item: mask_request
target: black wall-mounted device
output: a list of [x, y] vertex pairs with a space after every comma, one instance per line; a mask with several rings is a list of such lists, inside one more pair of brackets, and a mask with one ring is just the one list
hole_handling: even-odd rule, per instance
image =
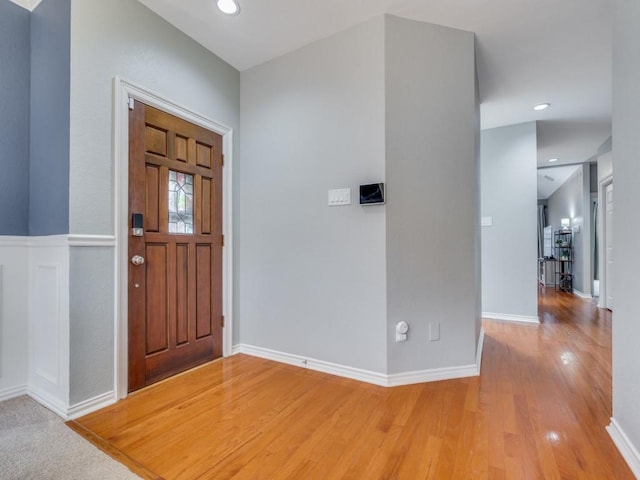
[[384, 204], [385, 200], [384, 183], [373, 183], [375, 184], [360, 185], [360, 204], [363, 205]]
[[139, 213], [133, 213], [132, 216], [132, 235], [135, 236], [143, 236], [144, 227], [143, 222], [143, 214]]

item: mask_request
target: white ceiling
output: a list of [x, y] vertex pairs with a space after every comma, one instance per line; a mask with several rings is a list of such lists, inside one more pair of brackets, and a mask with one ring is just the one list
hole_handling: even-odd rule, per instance
[[[547, 166], [549, 158], [560, 158], [558, 164], [582, 162], [590, 158], [611, 133], [611, 98], [612, 12], [611, 0], [240, 0], [241, 12], [238, 16], [225, 16], [218, 11], [213, 0], [138, 0], [241, 71], [348, 28], [375, 16], [386, 13], [475, 32], [478, 46], [478, 72], [481, 101], [482, 128], [490, 128], [535, 120], [539, 120], [539, 166]], [[533, 112], [532, 106], [543, 101], [553, 104], [547, 111]]]
[[541, 168], [537, 170], [538, 180], [537, 184], [538, 192], [538, 199], [547, 199], [570, 178], [577, 172], [581, 165], [568, 165], [551, 168]]
[[30, 11], [32, 11], [40, 4], [42, 0], [9, 0], [16, 4]]

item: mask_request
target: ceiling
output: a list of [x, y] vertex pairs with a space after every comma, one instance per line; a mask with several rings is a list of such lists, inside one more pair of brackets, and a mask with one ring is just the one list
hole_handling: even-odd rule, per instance
[[[239, 70], [247, 69], [384, 13], [475, 32], [477, 37], [478, 73], [481, 102], [482, 129], [538, 120], [538, 166], [548, 166], [548, 158], [559, 158], [558, 164], [585, 162], [611, 134], [611, 103], [612, 11], [611, 0], [240, 0], [241, 12], [239, 16], [226, 16], [218, 11], [213, 0], [138, 0]], [[536, 113], [531, 107], [542, 102], [551, 103], [551, 108]]]
[[538, 181], [537, 182], [537, 190], [538, 200], [547, 199], [570, 178], [577, 172], [581, 165], [567, 165], [553, 168], [541, 168], [537, 170]]

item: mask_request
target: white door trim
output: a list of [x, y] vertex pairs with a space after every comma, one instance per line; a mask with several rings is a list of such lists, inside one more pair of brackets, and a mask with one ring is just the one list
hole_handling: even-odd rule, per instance
[[114, 223], [116, 242], [116, 252], [114, 257], [115, 281], [114, 289], [115, 293], [114, 320], [115, 324], [114, 387], [118, 399], [126, 397], [128, 392], [128, 297], [127, 293], [128, 277], [128, 162], [129, 140], [128, 129], [129, 97], [215, 132], [223, 136], [223, 151], [225, 162], [223, 170], [223, 232], [225, 239], [223, 250], [223, 314], [225, 318], [225, 325], [223, 331], [223, 356], [232, 355], [233, 299], [233, 256], [232, 199], [233, 129], [220, 123], [185, 106], [175, 103], [152, 91], [117, 76], [114, 79], [114, 123], [113, 127], [114, 183]]
[[598, 244], [600, 289], [598, 303], [598, 308], [606, 308], [606, 235], [606, 188], [613, 183], [613, 175], [609, 175], [600, 181], [598, 185], [598, 223], [597, 227], [599, 233]]

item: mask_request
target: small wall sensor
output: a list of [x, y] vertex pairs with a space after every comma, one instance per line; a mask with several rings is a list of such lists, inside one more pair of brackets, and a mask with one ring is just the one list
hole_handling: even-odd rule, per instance
[[407, 340], [407, 333], [409, 329], [407, 322], [403, 321], [401, 321], [397, 323], [396, 328], [396, 342], [403, 342]]

